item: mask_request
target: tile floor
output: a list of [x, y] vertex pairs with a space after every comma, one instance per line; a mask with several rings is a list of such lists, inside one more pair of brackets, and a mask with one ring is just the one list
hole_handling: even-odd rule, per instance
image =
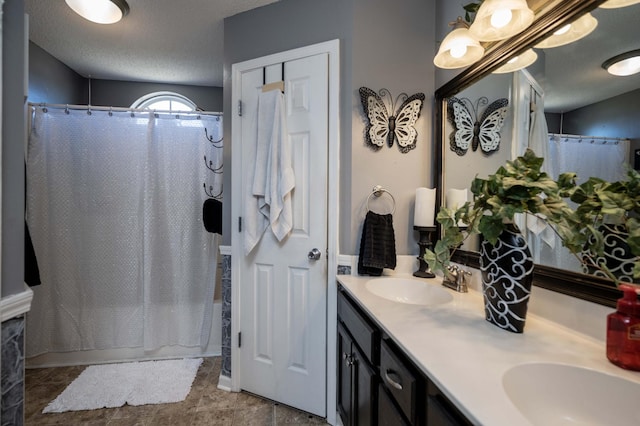
[[220, 425], [231, 426], [316, 425], [326, 424], [324, 419], [294, 409], [244, 392], [232, 393], [217, 389], [221, 361], [219, 357], [205, 358], [199, 370], [189, 394], [185, 400], [179, 403], [136, 406], [124, 406], [118, 408], [43, 414], [42, 410], [52, 400], [84, 370], [85, 366], [32, 369], [26, 370], [25, 383], [25, 425], [72, 425], [145, 426]]

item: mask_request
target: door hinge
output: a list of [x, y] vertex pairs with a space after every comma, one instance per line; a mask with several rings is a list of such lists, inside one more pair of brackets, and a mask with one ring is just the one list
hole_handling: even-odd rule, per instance
[[238, 334], [238, 346], [240, 349], [242, 341], [242, 335], [240, 331]]
[[242, 101], [240, 100], [238, 100], [238, 116], [242, 116]]
[[242, 232], [242, 217], [238, 217], [238, 232]]

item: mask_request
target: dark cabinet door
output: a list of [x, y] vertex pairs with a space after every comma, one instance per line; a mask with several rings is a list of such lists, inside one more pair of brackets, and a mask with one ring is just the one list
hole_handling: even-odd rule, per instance
[[354, 424], [352, 421], [352, 368], [353, 359], [351, 353], [352, 341], [349, 335], [339, 322], [338, 328], [337, 357], [337, 402], [338, 410], [341, 416], [343, 424], [347, 426]]
[[353, 408], [355, 425], [361, 426], [372, 425], [376, 425], [377, 411], [377, 376], [375, 372], [355, 345], [352, 348], [353, 363], [352, 367], [353, 393]]
[[471, 426], [472, 424], [448, 399], [436, 385], [429, 380], [428, 379], [427, 388], [427, 426]]

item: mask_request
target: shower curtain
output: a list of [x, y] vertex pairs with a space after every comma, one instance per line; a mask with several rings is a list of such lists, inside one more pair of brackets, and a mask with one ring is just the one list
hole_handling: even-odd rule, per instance
[[[608, 181], [615, 181], [624, 179], [626, 172], [624, 165], [629, 163], [629, 140], [598, 138], [586, 136], [549, 134], [548, 141], [548, 159], [544, 159], [550, 174], [556, 180], [561, 172], [577, 172], [577, 184], [585, 182], [589, 177], [596, 176]], [[566, 249], [559, 250], [561, 243], [554, 234], [551, 244], [539, 241], [537, 253], [540, 258], [534, 259], [537, 263], [567, 269], [577, 272], [582, 272], [581, 263]]]
[[205, 166], [204, 156], [215, 166], [222, 164], [222, 152], [208, 140], [223, 138], [220, 116], [186, 114], [180, 118], [151, 112], [99, 111], [36, 107], [33, 113], [27, 154], [27, 219], [42, 277], [42, 285], [34, 289], [33, 304], [27, 318], [27, 355], [95, 349], [130, 348], [156, 349], [168, 345], [202, 347], [207, 344], [211, 326], [218, 245], [218, 236], [205, 231], [202, 221], [202, 203], [207, 198], [202, 185], [213, 186], [216, 194], [222, 191], [222, 175], [217, 175]]

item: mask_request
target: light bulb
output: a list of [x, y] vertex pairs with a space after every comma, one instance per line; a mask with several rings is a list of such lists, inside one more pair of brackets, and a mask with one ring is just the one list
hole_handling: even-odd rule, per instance
[[490, 19], [491, 25], [495, 28], [502, 28], [511, 22], [512, 18], [512, 14], [511, 9], [498, 9], [492, 14]]
[[512, 64], [518, 61], [519, 57], [520, 56], [516, 56], [507, 62], [508, 64]]
[[466, 53], [467, 49], [466, 45], [462, 44], [456, 44], [451, 47], [450, 51], [450, 55], [455, 58], [459, 58], [463, 57]]
[[566, 33], [570, 30], [571, 26], [571, 24], [567, 24], [556, 31], [555, 30], [554, 35], [561, 35]]
[[611, 74], [619, 76], [627, 76], [635, 74], [640, 72], [640, 57], [633, 57], [619, 62], [611, 66], [608, 70]]

